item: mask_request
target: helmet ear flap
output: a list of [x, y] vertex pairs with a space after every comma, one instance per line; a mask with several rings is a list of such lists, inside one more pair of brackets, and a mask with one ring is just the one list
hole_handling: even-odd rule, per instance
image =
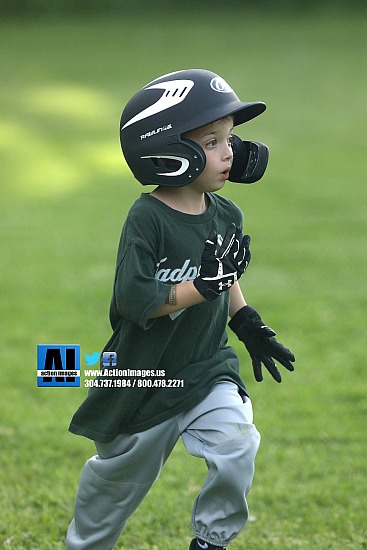
[[233, 151], [233, 161], [229, 177], [229, 181], [237, 183], [242, 183], [249, 184], [258, 181], [264, 174], [267, 166], [269, 154], [269, 149], [265, 144], [258, 142], [242, 141], [240, 137], [236, 135], [233, 135], [232, 149]]
[[197, 144], [190, 140], [182, 140], [179, 136], [175, 135], [170, 137], [165, 144], [160, 147], [162, 153], [156, 154], [154, 150], [149, 154], [141, 156], [139, 164], [135, 164], [135, 177], [144, 185], [154, 185], [180, 187], [187, 185], [193, 181], [204, 169], [206, 162], [206, 157], [202, 148]]

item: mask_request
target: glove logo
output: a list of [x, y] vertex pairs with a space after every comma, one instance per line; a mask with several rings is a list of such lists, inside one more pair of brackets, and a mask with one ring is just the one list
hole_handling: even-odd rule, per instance
[[226, 287], [230, 288], [233, 284], [236, 281], [232, 281], [230, 278], [227, 282], [219, 282], [219, 290], [222, 291], [224, 290], [224, 287]]

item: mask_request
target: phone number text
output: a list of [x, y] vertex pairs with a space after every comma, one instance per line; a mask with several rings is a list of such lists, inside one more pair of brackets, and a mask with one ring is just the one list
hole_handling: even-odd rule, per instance
[[90, 388], [94, 387], [101, 388], [106, 388], [110, 387], [119, 388], [132, 388], [136, 387], [141, 388], [155, 388], [159, 387], [176, 388], [184, 388], [184, 379], [112, 379], [86, 379], [84, 382], [84, 386]]

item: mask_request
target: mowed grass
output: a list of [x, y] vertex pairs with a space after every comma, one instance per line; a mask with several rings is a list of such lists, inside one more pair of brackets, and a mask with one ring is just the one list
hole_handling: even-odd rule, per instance
[[[36, 347], [38, 343], [80, 343], [82, 354], [100, 350], [110, 335], [108, 312], [119, 233], [127, 211], [143, 189], [130, 175], [119, 151], [118, 122], [122, 106], [137, 89], [160, 74], [187, 67], [205, 67], [224, 75], [242, 99], [266, 101], [267, 112], [237, 131], [245, 139], [261, 140], [270, 146], [270, 163], [264, 180], [250, 187], [227, 183], [223, 192], [244, 210], [246, 229], [252, 236], [252, 264], [241, 282], [246, 298], [297, 356], [295, 373], [285, 372], [280, 386], [266, 374], [261, 385], [254, 382], [247, 354], [231, 334], [229, 339], [240, 355], [243, 375], [251, 395], [262, 442], [256, 462], [256, 476], [250, 496], [251, 520], [230, 549], [366, 549], [367, 436], [366, 315], [367, 306], [366, 217], [366, 15], [315, 12], [301, 15], [257, 15], [241, 9], [195, 14], [183, 8], [181, 12], [137, 17], [2, 21], [0, 37], [2, 75], [0, 137], [2, 178], [0, 190], [1, 288], [0, 340], [2, 361], [0, 413], [1, 469], [0, 546], [16, 550], [55, 550], [63, 548], [82, 465], [94, 451], [93, 443], [66, 432], [72, 415], [88, 390], [36, 388]], [[187, 550], [191, 538], [191, 506], [205, 476], [205, 463], [190, 457], [179, 442], [156, 485], [130, 521], [117, 547], [121, 550]]]

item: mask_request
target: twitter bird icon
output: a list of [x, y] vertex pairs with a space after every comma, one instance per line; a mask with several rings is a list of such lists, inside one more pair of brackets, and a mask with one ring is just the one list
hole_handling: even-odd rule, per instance
[[86, 366], [92, 366], [96, 364], [100, 357], [100, 353], [96, 352], [94, 352], [90, 355], [89, 356], [86, 352], [85, 354]]

